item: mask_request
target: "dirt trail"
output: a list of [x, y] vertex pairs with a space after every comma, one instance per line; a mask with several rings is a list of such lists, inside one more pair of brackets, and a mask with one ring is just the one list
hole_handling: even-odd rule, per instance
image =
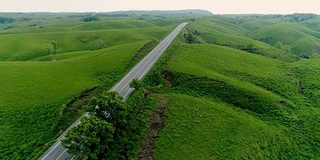
[[158, 138], [160, 132], [165, 126], [166, 120], [168, 117], [168, 106], [169, 106], [167, 97], [163, 95], [159, 96], [157, 96], [156, 104], [156, 108], [152, 111], [152, 114], [149, 120], [148, 127], [146, 133], [142, 142], [142, 145], [138, 154], [136, 158], [136, 160], [150, 160], [154, 159], [153, 155], [156, 148], [156, 142]]

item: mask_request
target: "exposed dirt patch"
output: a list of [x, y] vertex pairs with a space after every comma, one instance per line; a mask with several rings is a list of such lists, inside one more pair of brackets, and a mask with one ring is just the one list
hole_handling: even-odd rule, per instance
[[156, 142], [158, 138], [160, 132], [165, 126], [166, 120], [168, 117], [168, 106], [169, 106], [167, 97], [163, 95], [159, 95], [161, 96], [157, 96], [156, 104], [156, 108], [152, 111], [152, 114], [149, 120], [148, 127], [145, 135], [139, 152], [136, 158], [136, 160], [150, 160], [154, 159], [153, 155], [156, 148]]
[[166, 86], [171, 87], [172, 85], [172, 84], [169, 80], [164, 77], [163, 78], [164, 82], [165, 80]]

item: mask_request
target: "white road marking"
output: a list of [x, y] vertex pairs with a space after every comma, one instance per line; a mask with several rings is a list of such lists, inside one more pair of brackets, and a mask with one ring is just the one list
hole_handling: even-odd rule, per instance
[[51, 150], [51, 151], [44, 156], [41, 160], [43, 160], [56, 148], [61, 142], [60, 140]]

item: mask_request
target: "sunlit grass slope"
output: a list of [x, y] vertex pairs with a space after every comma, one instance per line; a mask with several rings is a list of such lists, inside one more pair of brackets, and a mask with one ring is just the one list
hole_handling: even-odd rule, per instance
[[[248, 81], [273, 92], [281, 94], [282, 96], [289, 97], [293, 96], [297, 91], [296, 86], [294, 86], [295, 78], [289, 75], [288, 71], [281, 61], [245, 52], [222, 46], [212, 45], [188, 45], [184, 44], [184, 45], [175, 46], [173, 57], [174, 61], [169, 62], [169, 67], [173, 70], [179, 72], [202, 76], [206, 76], [217, 79], [229, 79], [236, 85], [238, 83], [244, 83], [243, 81], [239, 81], [236, 79]], [[238, 84], [238, 87], [242, 87], [243, 84]], [[289, 84], [284, 87], [283, 84]], [[283, 77], [288, 76], [287, 79]], [[235, 78], [232, 80], [229, 78]]]
[[[316, 78], [311, 75], [317, 73], [319, 66], [315, 63], [301, 67], [303, 61], [291, 63], [281, 61], [222, 46], [203, 44], [195, 44], [191, 45], [178, 43], [172, 47], [168, 53], [170, 58], [162, 74], [169, 86], [165, 91], [170, 100], [168, 125], [160, 135], [157, 146], [156, 157], [160, 159], [181, 159], [180, 155], [187, 155], [194, 159], [201, 157], [200, 159], [226, 159], [241, 158], [254, 159], [258, 158], [277, 159], [281, 157], [285, 159], [311, 159], [319, 156], [319, 144], [316, 140], [320, 137], [319, 130], [320, 125], [318, 103], [316, 98], [318, 91], [314, 88], [318, 88]], [[220, 106], [225, 113], [216, 110], [212, 111], [209, 109]], [[189, 96], [171, 94], [184, 94]], [[309, 99], [310, 93], [313, 100]]]
[[289, 154], [295, 150], [296, 146], [291, 144], [287, 137], [282, 133], [283, 128], [273, 126], [257, 118], [251, 116], [245, 112], [231, 108], [225, 104], [219, 103], [180, 94], [179, 95], [169, 94], [168, 96], [170, 110], [169, 117], [166, 124], [166, 128], [160, 134], [157, 144], [157, 148], [155, 158], [160, 160], [165, 159], [188, 159], [276, 159], [279, 157], [286, 157], [283, 155]]
[[[201, 40], [199, 41], [211, 44], [215, 44], [219, 45], [226, 46], [237, 49], [244, 50], [252, 52], [252, 53], [259, 54], [269, 57], [289, 61], [295, 61], [296, 59], [294, 56], [287, 53], [279, 49], [278, 49], [271, 45], [258, 40], [254, 39], [248, 36], [254, 31], [249, 27], [240, 25], [236, 25], [229, 22], [223, 22], [218, 18], [214, 18], [210, 20], [204, 19], [200, 20], [195, 23], [190, 23], [188, 26], [192, 32], [198, 31], [197, 37]], [[251, 45], [253, 46], [251, 48], [247, 47]], [[261, 28], [264, 24], [260, 24]], [[257, 23], [262, 23], [258, 21]], [[254, 22], [249, 22], [252, 23]]]
[[[165, 81], [167, 86], [164, 92], [170, 101], [167, 126], [160, 134], [155, 156], [159, 159], [182, 159], [187, 156], [191, 159], [317, 159], [320, 155], [319, 131], [320, 125], [319, 94], [318, 75], [320, 75], [319, 56], [314, 54], [311, 59], [299, 59], [294, 57], [292, 53], [284, 53], [283, 51], [261, 41], [252, 39], [250, 35], [252, 30], [257, 30], [257, 34], [263, 29], [285, 24], [274, 24], [267, 22], [265, 27], [262, 25], [255, 29], [245, 26], [238, 28], [239, 33], [232, 33], [227, 26], [225, 31], [219, 31], [211, 30], [212, 22], [205, 20], [196, 22], [192, 22], [168, 52], [165, 65], [162, 69], [161, 76]], [[243, 46], [248, 43], [252, 43], [258, 48], [270, 49], [269, 53], [273, 55], [282, 55], [281, 58], [255, 52], [251, 52], [238, 46]], [[317, 36], [316, 31], [309, 29], [303, 24], [293, 23], [297, 30], [305, 35], [312, 35], [315, 39]], [[194, 44], [187, 44], [186, 35], [190, 31], [197, 40]], [[269, 33], [275, 38], [284, 38], [282, 34]], [[215, 23], [218, 27], [220, 22], [213, 19]], [[299, 40], [305, 37], [295, 37]], [[236, 29], [232, 23], [230, 27]], [[270, 142], [271, 145], [263, 145]], [[247, 31], [243, 34], [243, 29]], [[224, 25], [231, 22], [227, 21]]]
[[72, 121], [68, 122], [61, 122], [61, 113], [62, 105], [78, 96], [83, 91], [92, 87], [105, 85], [110, 86], [114, 84], [126, 71], [126, 67], [130, 60], [138, 50], [144, 43], [131, 44], [113, 47], [97, 51], [86, 52], [82, 54], [81, 58], [70, 58], [60, 61], [36, 62], [0, 62], [0, 87], [2, 90], [0, 93], [0, 119], [1, 127], [0, 134], [1, 140], [0, 149], [0, 155], [1, 159], [19, 159], [34, 158], [46, 148], [44, 144], [54, 137], [60, 135], [60, 130], [64, 130]]
[[[118, 45], [130, 43], [141, 42], [145, 41], [146, 39], [151, 40], [159, 40], [174, 27], [153, 27], [155, 28], [138, 29], [116, 30], [81, 31], [69, 32], [47, 33], [19, 34], [0, 35], [0, 42], [2, 47], [0, 49], [0, 60], [30, 60], [39, 57], [44, 56], [48, 54], [45, 44], [49, 44], [53, 41], [56, 41], [58, 44], [57, 54], [62, 53], [76, 51], [85, 51], [94, 49], [96, 41], [100, 41], [103, 45], [103, 47], [110, 47]], [[50, 54], [55, 53], [51, 49]]]
[[[0, 86], [1, 90], [0, 97], [0, 159], [35, 159], [51, 144], [53, 139], [59, 136], [82, 112], [80, 107], [86, 104], [77, 104], [78, 108], [66, 105], [96, 87], [92, 92], [102, 89], [106, 90], [113, 85], [142, 57], [174, 28], [179, 23], [177, 19], [162, 20], [139, 20], [135, 17], [115, 18], [102, 17], [100, 21], [88, 22], [81, 21], [86, 14], [36, 14], [30, 13], [18, 14], [6, 14], [14, 17], [17, 21], [0, 25]], [[50, 44], [56, 42], [58, 47], [55, 51]]]
[[91, 30], [112, 29], [123, 29], [136, 28], [140, 28], [155, 27], [156, 25], [146, 22], [148, 21], [134, 20], [108, 20], [110, 21], [92, 22], [88, 23], [84, 23], [74, 28], [76, 30]]
[[[67, 18], [47, 18], [45, 19], [37, 19], [26, 21], [20, 21], [9, 24], [4, 24], [0, 26], [0, 34], [6, 34], [29, 33], [53, 32], [69, 32], [74, 31], [97, 30], [120, 29], [148, 28], [149, 27], [163, 26], [176, 25], [178, 21], [174, 20], [173, 21], [160, 19], [161, 20], [135, 20], [131, 19], [123, 20], [119, 19], [113, 20], [109, 19], [100, 21], [88, 22], [82, 22], [81, 19]], [[162, 22], [162, 24], [158, 22]]]
[[253, 38], [258, 39], [267, 43], [271, 45], [274, 45], [279, 42], [290, 45], [292, 50], [292, 53], [303, 57], [310, 57], [314, 53], [319, 53], [320, 51], [320, 44], [319, 46], [320, 40], [320, 32], [318, 31], [312, 30], [305, 26], [305, 25], [298, 23], [279, 23], [281, 24], [272, 25], [261, 29], [257, 31], [252, 36]]

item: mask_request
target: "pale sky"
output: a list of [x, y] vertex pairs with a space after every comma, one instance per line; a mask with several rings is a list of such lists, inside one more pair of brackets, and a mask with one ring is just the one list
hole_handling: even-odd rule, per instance
[[203, 9], [208, 10], [215, 14], [246, 14], [250, 13], [273, 14], [307, 13], [315, 13], [320, 14], [320, 0], [0, 0], [0, 12], [103, 12], [123, 10], [170, 10], [193, 9]]

